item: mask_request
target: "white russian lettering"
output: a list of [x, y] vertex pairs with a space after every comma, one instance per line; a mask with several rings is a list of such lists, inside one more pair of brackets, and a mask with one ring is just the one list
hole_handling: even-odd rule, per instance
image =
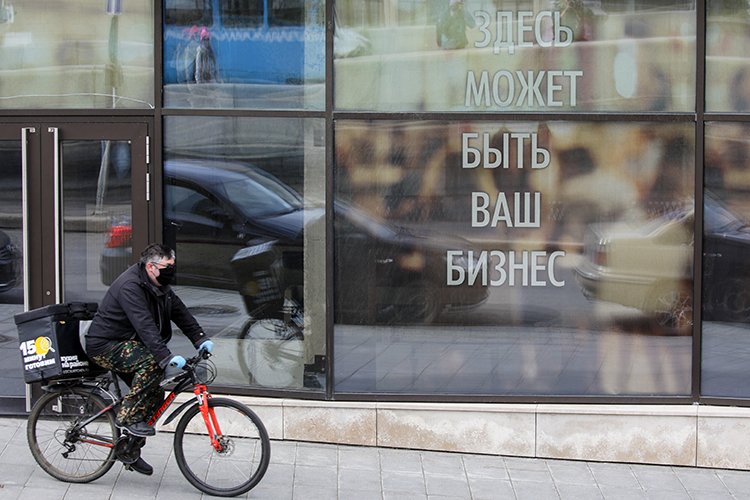
[[[508, 53], [512, 55], [515, 51], [515, 47], [512, 39], [513, 37], [513, 21], [511, 12], [504, 12], [498, 11], [496, 15], [496, 23], [497, 37], [493, 48], [494, 54], [499, 54], [501, 48], [508, 48]], [[504, 31], [507, 35], [507, 40], [503, 41]], [[503, 23], [505, 23], [505, 30], [503, 30]]]
[[[554, 42], [555, 46], [560, 47], [564, 47], [568, 46], [572, 43], [573, 39], [573, 35], [572, 31], [569, 27], [561, 25], [561, 17], [559, 11], [554, 11]], [[564, 41], [562, 36], [562, 34], [566, 35]]]
[[[565, 285], [565, 281], [558, 280], [555, 275], [556, 259], [565, 256], [565, 251], [556, 251], [548, 255], [546, 251], [539, 250], [507, 251], [493, 250], [489, 251], [483, 250], [478, 255], [471, 251], [447, 251], [447, 285], [452, 286], [462, 285], [501, 286], [507, 283], [510, 286], [516, 286], [517, 273], [521, 273], [521, 286], [545, 286], [549, 283], [556, 287], [561, 287]], [[460, 262], [465, 264], [454, 264], [454, 260]]]
[[[514, 193], [515, 211], [515, 226], [521, 228], [536, 228], [540, 227], [541, 201], [541, 192], [534, 192], [534, 219], [531, 218], [531, 193], [527, 192], [524, 193], [523, 212], [521, 209], [521, 193], [519, 192]], [[523, 220], [521, 217], [521, 213], [523, 213]]]
[[507, 274], [504, 268], [506, 262], [506, 258], [505, 253], [497, 250], [494, 250], [489, 253], [493, 259], [497, 258], [497, 264], [495, 265], [495, 269], [499, 277], [498, 279], [489, 281], [491, 286], [500, 286], [504, 284], [507, 278]]
[[533, 26], [526, 26], [525, 19], [533, 16], [533, 11], [518, 11], [517, 16], [517, 38], [516, 46], [521, 47], [533, 47], [533, 42], [529, 41], [525, 41], [525, 32], [530, 32], [533, 30]]
[[[535, 133], [531, 135], [531, 155], [532, 169], [544, 169], [550, 164], [550, 160], [551, 156], [549, 151], [544, 148], [538, 147], [538, 134]], [[538, 161], [540, 154], [542, 157], [542, 161]]]
[[564, 71], [564, 76], [570, 77], [570, 105], [574, 107], [577, 105], [577, 101], [576, 97], [577, 91], [577, 85], [576, 78], [583, 76], [583, 71], [579, 70], [573, 71]]
[[482, 96], [484, 98], [484, 105], [489, 107], [491, 102], [490, 99], [489, 76], [486, 70], [482, 71], [480, 78], [479, 86], [478, 87], [473, 69], [467, 73], [467, 80], [465, 102], [465, 106], [472, 106], [472, 97], [475, 106], [481, 105]]
[[[501, 164], [502, 160], [502, 153], [498, 149], [490, 147], [490, 133], [483, 133], [483, 147], [484, 161], [483, 168], [488, 169], [492, 169], [497, 168]], [[489, 159], [494, 156], [494, 161]]]
[[[481, 161], [481, 152], [477, 148], [469, 147], [469, 139], [473, 139], [478, 137], [478, 133], [462, 133], [462, 168], [474, 168], [480, 165]], [[472, 154], [472, 160], [468, 159]]]
[[554, 271], [554, 263], [557, 258], [565, 256], [565, 251], [555, 251], [549, 256], [548, 261], [548, 274], [549, 280], [553, 286], [558, 287], [562, 287], [565, 285], [565, 281], [560, 281], [555, 278]]
[[488, 28], [489, 28], [491, 21], [491, 17], [489, 13], [482, 11], [474, 11], [474, 17], [480, 19], [480, 23], [478, 23], [478, 28], [481, 34], [484, 36], [483, 40], [478, 41], [473, 44], [477, 48], [482, 48], [487, 47], [490, 43], [492, 39], [492, 34]]
[[[488, 264], [486, 251], [482, 251], [477, 259], [474, 259], [474, 251], [468, 251], [468, 264], [469, 286], [474, 285], [481, 270], [481, 283], [483, 286], [487, 286], [487, 266]], [[474, 266], [476, 261], [476, 267]]]
[[[490, 218], [488, 208], [490, 199], [488, 194], [483, 192], [472, 192], [472, 227], [485, 227], [490, 223]], [[481, 214], [481, 220], [479, 219]]]
[[536, 16], [534, 25], [535, 35], [536, 42], [543, 48], [548, 48], [552, 46], [552, 41], [548, 42], [544, 40], [542, 32], [543, 32], [543, 25], [544, 19], [548, 17], [552, 20], [552, 12], [548, 11], [542, 11]]
[[[454, 264], [454, 257], [460, 257], [463, 255], [463, 251], [453, 251], [449, 250], [446, 257], [447, 271], [447, 285], [452, 286], [461, 285], [465, 280], [465, 270], [462, 266]], [[458, 272], [458, 277], [454, 279], [454, 272]]]

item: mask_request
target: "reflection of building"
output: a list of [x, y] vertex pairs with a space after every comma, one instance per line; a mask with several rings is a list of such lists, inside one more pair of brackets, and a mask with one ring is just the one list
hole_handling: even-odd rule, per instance
[[[9, 236], [8, 277], [27, 259], [25, 287], [0, 292], [0, 336], [12, 338], [14, 312], [63, 300], [98, 300], [104, 292], [102, 254], [115, 254], [123, 264], [150, 241], [174, 239], [184, 294], [218, 343], [221, 391], [273, 397], [263, 403], [285, 415], [284, 432], [295, 439], [463, 449], [492, 453], [749, 468], [742, 440], [715, 422], [744, 424], [748, 404], [748, 291], [743, 247], [750, 207], [748, 16], [743, 2], [631, 1], [463, 0], [475, 23], [462, 50], [438, 49], [435, 22], [448, 1], [390, 0], [287, 1], [167, 0], [159, 17], [149, 2], [133, 0], [114, 19], [97, 0], [3, 3], [0, 111], [0, 229]], [[621, 237], [669, 219], [688, 207], [678, 231], [649, 232], [648, 243], [610, 254], [614, 226]], [[209, 33], [219, 78], [195, 84], [195, 57], [203, 32]], [[573, 276], [585, 257], [598, 281], [584, 294]], [[245, 308], [248, 297], [275, 301], [274, 321]], [[172, 161], [204, 168], [199, 180], [171, 175]], [[231, 165], [252, 165], [258, 183], [239, 182]], [[657, 276], [656, 265], [667, 283], [652, 297], [639, 286]], [[10, 406], [25, 392], [22, 383], [1, 398]], [[343, 205], [362, 217], [359, 226], [335, 211]], [[272, 204], [274, 188], [296, 200]], [[29, 205], [25, 221], [19, 206], [25, 192]], [[719, 461], [705, 449], [721, 449], [727, 461]], [[591, 441], [604, 443], [594, 451], [581, 451]], [[708, 196], [727, 211], [709, 210]], [[16, 360], [16, 346], [9, 342], [7, 358]], [[625, 290], [648, 297], [636, 304]]]

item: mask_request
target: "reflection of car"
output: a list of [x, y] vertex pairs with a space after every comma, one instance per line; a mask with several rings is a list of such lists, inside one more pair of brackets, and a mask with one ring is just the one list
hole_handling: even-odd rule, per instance
[[0, 231], [0, 292], [4, 292], [13, 288], [21, 282], [21, 253], [17, 246], [12, 243], [11, 239], [7, 233]]
[[335, 211], [336, 251], [335, 275], [336, 281], [336, 321], [370, 323], [374, 320], [398, 323], [428, 323], [436, 319], [440, 313], [470, 309], [481, 305], [488, 297], [488, 287], [463, 285], [447, 286], [447, 252], [451, 250], [462, 251], [461, 255], [453, 259], [452, 265], [468, 270], [468, 251], [473, 251], [476, 257], [482, 251], [463, 238], [414, 231], [379, 221], [351, 207], [337, 203]]
[[[584, 243], [584, 255], [574, 270], [584, 292], [589, 297], [634, 307], [654, 316], [665, 326], [686, 327], [692, 323], [693, 212], [691, 208], [669, 213], [632, 230], [623, 224], [591, 227]], [[703, 270], [703, 305], [704, 319], [724, 321], [750, 321], [750, 263], [746, 257], [750, 251], [750, 226], [707, 194], [704, 207]]]
[[[305, 221], [320, 216], [323, 211], [304, 209], [300, 196], [270, 174], [250, 165], [217, 161], [166, 161], [164, 167], [164, 242], [178, 251], [178, 273], [175, 283], [180, 285], [201, 286], [216, 288], [238, 289], [230, 262], [238, 250], [273, 240], [296, 246], [301, 253], [302, 241], [302, 228]], [[130, 218], [113, 220], [108, 229], [107, 241], [100, 262], [102, 282], [108, 285], [132, 262]]]
[[703, 264], [703, 318], [707, 320], [746, 322], [750, 321], [750, 262], [748, 258], [750, 251], [750, 226], [738, 216], [705, 195], [704, 214]]
[[[240, 290], [243, 295], [249, 313], [255, 312], [263, 297], [269, 299], [277, 292], [301, 287], [303, 283], [303, 228], [322, 219], [323, 210], [304, 206], [302, 198], [273, 176], [252, 166], [237, 163], [192, 161], [167, 161], [164, 166], [164, 242], [178, 251], [176, 284]], [[443, 310], [462, 309], [481, 304], [489, 295], [486, 287], [446, 286], [446, 250], [476, 250], [465, 240], [436, 235], [419, 234], [378, 222], [355, 209], [336, 203], [337, 255], [336, 261], [337, 293], [335, 306], [340, 318], [364, 317], [366, 322], [382, 318], [416, 321], [432, 321]], [[109, 284], [132, 262], [130, 219], [112, 220], [100, 264], [103, 283]], [[455, 259], [454, 265], [466, 267], [465, 257]], [[276, 291], [268, 287], [269, 283], [277, 287]]]
[[573, 270], [584, 293], [588, 297], [633, 307], [653, 316], [664, 326], [676, 328], [688, 328], [692, 321], [692, 285], [689, 278], [692, 274], [693, 250], [693, 212], [692, 208], [671, 212], [635, 228], [625, 223], [591, 225], [585, 236], [583, 256]]

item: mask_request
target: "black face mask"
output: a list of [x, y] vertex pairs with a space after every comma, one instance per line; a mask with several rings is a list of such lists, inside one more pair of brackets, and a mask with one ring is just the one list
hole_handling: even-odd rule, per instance
[[156, 281], [162, 286], [169, 285], [172, 281], [175, 275], [175, 270], [174, 266], [170, 266], [163, 268], [159, 269], [160, 275], [156, 277]]

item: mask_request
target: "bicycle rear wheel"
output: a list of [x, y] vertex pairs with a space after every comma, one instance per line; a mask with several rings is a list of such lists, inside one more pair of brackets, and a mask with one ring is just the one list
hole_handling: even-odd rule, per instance
[[222, 398], [211, 398], [208, 405], [215, 413], [217, 438], [221, 449], [215, 449], [208, 437], [206, 424], [197, 404], [189, 408], [180, 420], [175, 432], [174, 445], [175, 457], [179, 468], [188, 481], [201, 491], [216, 496], [234, 496], [247, 492], [259, 483], [266, 471], [270, 458], [270, 441], [264, 425], [254, 412], [245, 406], [233, 400]]
[[97, 479], [109, 471], [115, 462], [114, 451], [114, 444], [119, 436], [119, 431], [115, 425], [115, 418], [112, 411], [107, 411], [97, 417], [81, 429], [74, 429], [77, 424], [95, 416], [107, 406], [101, 397], [77, 388], [71, 388], [58, 392], [45, 394], [35, 404], [29, 416], [27, 426], [27, 439], [34, 459], [48, 474], [64, 482], [85, 483]]

